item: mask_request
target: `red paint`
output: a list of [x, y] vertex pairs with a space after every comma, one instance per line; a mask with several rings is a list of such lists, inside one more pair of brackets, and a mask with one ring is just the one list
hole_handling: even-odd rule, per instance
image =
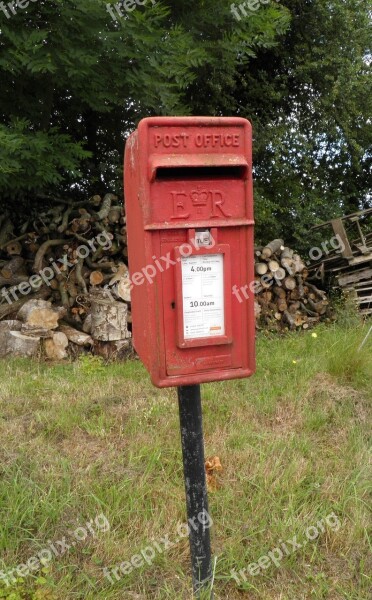
[[[133, 340], [135, 348], [150, 374], [154, 385], [160, 387], [186, 385], [251, 376], [255, 369], [255, 327], [253, 294], [241, 304], [231, 290], [235, 284], [239, 289], [254, 281], [252, 146], [251, 124], [246, 120], [237, 118], [177, 117], [156, 117], [142, 120], [126, 143], [124, 174], [130, 276], [150, 266], [149, 273], [156, 269], [152, 284], [145, 279], [142, 285], [132, 285]], [[196, 261], [197, 265], [223, 261], [224, 330], [220, 336], [221, 325], [213, 326], [214, 315], [222, 315], [216, 300], [199, 302], [195, 314], [209, 316], [201, 326], [210, 321], [209, 336], [190, 338], [190, 329], [184, 331], [183, 314], [182, 267], [188, 270], [193, 262], [182, 261], [182, 256], [205, 256], [204, 263]], [[213, 239], [213, 247], [199, 247], [194, 240], [198, 230], [209, 231]], [[212, 289], [206, 278], [211, 275], [204, 274], [200, 289]], [[187, 310], [196, 303], [185, 300]], [[143, 277], [136, 276], [133, 281], [142, 281]], [[210, 268], [195, 267], [203, 271]]]

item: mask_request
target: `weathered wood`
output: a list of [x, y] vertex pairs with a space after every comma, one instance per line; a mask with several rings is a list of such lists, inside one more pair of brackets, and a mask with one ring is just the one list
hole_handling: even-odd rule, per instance
[[80, 346], [92, 346], [94, 342], [91, 336], [85, 333], [74, 328], [67, 324], [63, 322], [59, 324], [59, 331], [65, 334], [69, 341]]
[[38, 328], [31, 328], [26, 325], [27, 324], [22, 324], [21, 329], [21, 333], [30, 337], [36, 337], [42, 339], [46, 339], [52, 337], [53, 333], [51, 330], [42, 327]]
[[360, 282], [365, 279], [372, 279], [372, 269], [364, 269], [353, 272], [338, 276], [338, 282], [341, 287], [344, 287], [352, 283]]
[[92, 329], [92, 315], [90, 314], [88, 314], [83, 324], [83, 328], [82, 326], [83, 331], [87, 334], [90, 334]]
[[271, 257], [271, 256], [279, 251], [284, 249], [284, 241], [281, 239], [275, 239], [266, 245], [263, 249], [261, 254], [263, 259], [267, 259]]
[[123, 301], [127, 302], [131, 302], [131, 283], [129, 278], [122, 278], [117, 284], [115, 290], [117, 294]]
[[19, 357], [33, 357], [37, 355], [40, 344], [40, 339], [37, 337], [31, 337], [24, 334], [17, 330], [12, 330], [10, 331], [5, 328], [0, 329], [0, 357], [10, 356]]
[[55, 307], [52, 306], [51, 302], [37, 299], [31, 299], [26, 302], [18, 312], [18, 318], [24, 322], [30, 328], [39, 328], [52, 330], [57, 329], [59, 320], [63, 317], [66, 312], [65, 308]]
[[[0, 272], [1, 277], [7, 280], [11, 280], [18, 272], [22, 268], [24, 264], [24, 259], [19, 256], [15, 256], [3, 266]], [[27, 280], [27, 275], [26, 278]]]
[[65, 238], [59, 239], [53, 239], [45, 241], [40, 247], [36, 254], [33, 267], [33, 271], [38, 274], [42, 270], [43, 262], [44, 257], [46, 253], [50, 248], [60, 246], [67, 245], [69, 240]]
[[51, 360], [64, 360], [67, 356], [68, 339], [64, 332], [54, 332], [52, 338], [44, 341], [44, 348], [47, 359], [48, 358]]
[[273, 291], [275, 295], [282, 299], [285, 299], [286, 297], [286, 291], [282, 288], [284, 287], [274, 286]]
[[126, 304], [106, 299], [92, 298], [91, 308], [92, 322], [91, 334], [93, 339], [103, 341], [116, 341], [125, 339], [130, 337], [127, 327], [127, 315], [128, 309]]
[[15, 317], [20, 308], [31, 298], [46, 299], [50, 297], [51, 293], [48, 287], [45, 286], [36, 292], [20, 299], [14, 301], [10, 303], [4, 302], [0, 306], [0, 321], [6, 317], [10, 315]]
[[296, 329], [296, 322], [293, 316], [286, 310], [283, 314], [283, 321], [289, 324], [290, 330], [292, 330]]
[[2, 320], [4, 321], [0, 321], [0, 331], [20, 331], [22, 326], [22, 322], [17, 320]]
[[1, 276], [0, 277], [0, 286], [1, 288], [7, 286], [18, 286], [22, 283], [27, 282], [29, 279], [27, 275], [21, 275], [17, 274], [15, 275], [14, 275], [10, 278], [5, 278]]

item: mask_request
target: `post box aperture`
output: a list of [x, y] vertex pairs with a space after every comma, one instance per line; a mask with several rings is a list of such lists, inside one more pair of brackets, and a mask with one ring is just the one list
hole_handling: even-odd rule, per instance
[[[254, 283], [252, 156], [251, 126], [247, 120], [238, 118], [161, 117], [144, 119], [127, 141], [124, 174], [129, 266], [131, 277], [133, 340], [135, 348], [151, 375], [153, 383], [159, 387], [184, 385], [250, 376], [255, 370], [254, 347], [255, 328], [253, 287], [249, 284]], [[234, 294], [233, 289], [245, 290], [244, 294]]]

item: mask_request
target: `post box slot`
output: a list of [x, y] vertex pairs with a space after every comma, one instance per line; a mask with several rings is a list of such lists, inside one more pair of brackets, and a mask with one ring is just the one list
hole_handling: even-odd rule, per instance
[[156, 181], [173, 180], [181, 181], [186, 180], [196, 180], [235, 179], [243, 179], [246, 172], [246, 167], [242, 166], [186, 166], [182, 167], [158, 167], [156, 170]]

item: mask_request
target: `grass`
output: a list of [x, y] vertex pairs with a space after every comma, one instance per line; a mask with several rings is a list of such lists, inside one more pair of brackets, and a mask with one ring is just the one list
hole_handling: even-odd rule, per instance
[[[75, 539], [75, 544], [61, 556], [55, 556], [44, 569], [22, 578], [16, 574], [17, 583], [0, 586], [0, 598], [39, 600], [187, 600], [191, 599], [188, 539], [178, 535], [177, 525], [186, 521], [176, 391], [155, 389], [139, 360], [105, 366], [97, 359], [86, 358], [77, 362], [51, 365], [19, 360], [0, 362], [1, 487], [0, 492], [0, 567], [7, 573], [53, 543]], [[372, 338], [361, 352], [357, 350], [369, 326], [345, 320], [337, 325], [318, 327], [315, 332], [259, 337], [257, 351], [258, 373], [250, 379], [202, 385], [206, 456], [219, 455], [224, 471], [218, 475], [218, 489], [209, 495], [210, 511], [213, 520], [212, 541], [216, 564], [214, 588], [215, 600], [369, 599], [371, 588], [370, 490], [370, 405], [372, 394]], [[230, 571], [239, 572], [294, 536], [304, 545], [256, 574], [235, 580]], [[150, 563], [133, 569], [113, 584], [103, 575], [103, 567], [114, 568], [155, 543], [161, 549]], [[84, 541], [76, 542], [74, 532], [91, 520], [93, 530]], [[306, 529], [322, 520], [325, 524], [316, 539], [306, 542]], [[109, 532], [99, 528], [94, 519], [101, 513], [109, 520]], [[325, 520], [333, 513], [340, 527], [331, 527]], [[172, 548], [164, 549], [164, 535], [173, 542]]]

